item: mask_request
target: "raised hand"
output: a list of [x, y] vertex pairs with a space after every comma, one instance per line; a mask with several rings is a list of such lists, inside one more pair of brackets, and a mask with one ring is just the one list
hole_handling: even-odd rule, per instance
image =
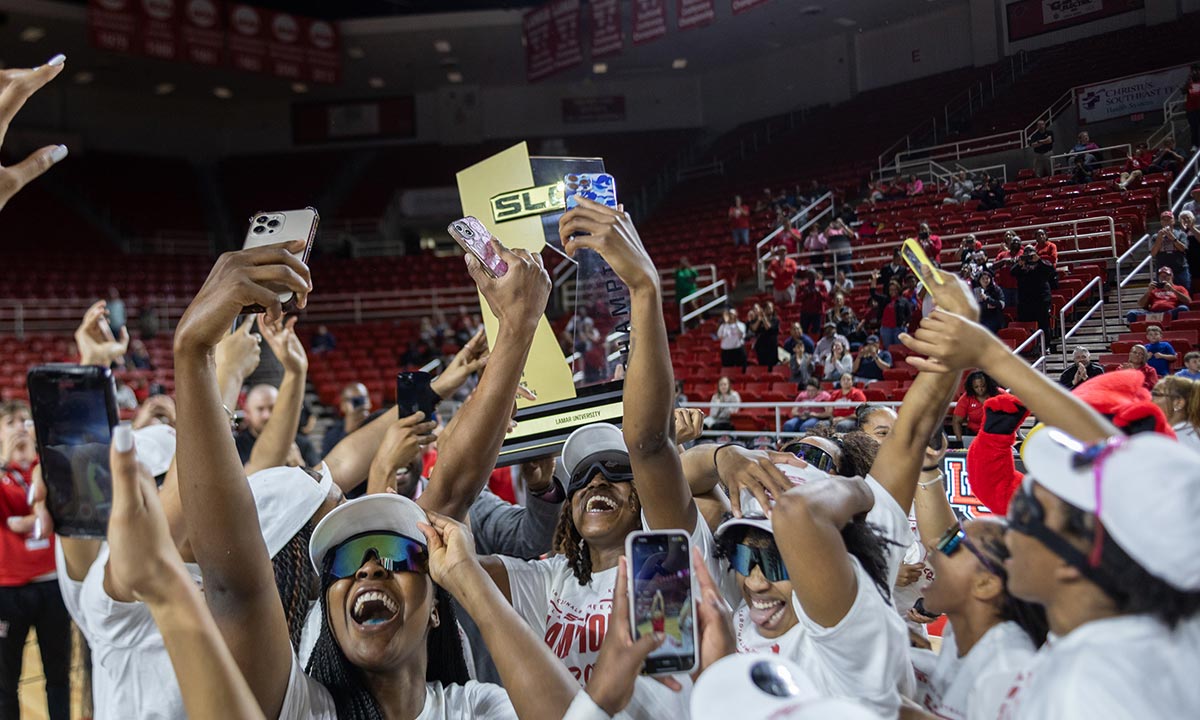
[[978, 303], [969, 285], [960, 277], [944, 272], [938, 273], [944, 283], [939, 284], [932, 278], [929, 268], [921, 266], [922, 279], [928, 292], [932, 295], [938, 308], [954, 313], [973, 321], [978, 321], [980, 313]]
[[[559, 234], [567, 254], [573, 257], [579, 248], [587, 248], [599, 253], [631, 291], [646, 288], [658, 288], [659, 280], [656, 268], [651, 260], [629, 215], [621, 210], [612, 208], [580, 197], [578, 207], [566, 212], [559, 220]], [[576, 233], [589, 233], [582, 236]]]
[[174, 400], [170, 397], [165, 395], [156, 395], [149, 398], [139, 407], [132, 423], [133, 430], [138, 430], [156, 424], [164, 424], [174, 427], [176, 423], [176, 408]]
[[675, 443], [684, 444], [700, 437], [703, 431], [704, 412], [697, 408], [676, 408], [674, 412], [675, 418]]
[[984, 327], [963, 316], [938, 308], [930, 316], [923, 318], [915, 335], [904, 333], [900, 335], [901, 342], [912, 351], [926, 357], [909, 356], [905, 361], [919, 371], [940, 373], [957, 372], [969, 368], [982, 366], [984, 358], [999, 341]]
[[[636, 681], [649, 654], [662, 645], [665, 638], [648, 633], [635, 641], [632, 636], [628, 595], [628, 575], [627, 558], [620, 557], [618, 567], [618, 572], [612, 600], [612, 607], [607, 630], [595, 665], [586, 686], [586, 691], [595, 703], [611, 716], [615, 716], [627, 706], [632, 698]], [[668, 685], [679, 690], [677, 683], [673, 679]]]
[[425, 421], [424, 413], [418, 412], [398, 420], [389, 427], [371, 465], [367, 490], [368, 494], [384, 492], [396, 492], [396, 471], [407, 467], [418, 457], [425, 447], [435, 441], [433, 433], [438, 423], [432, 421]]
[[121, 327], [119, 339], [114, 338], [109, 322], [106, 301], [100, 300], [93, 304], [86, 312], [74, 335], [75, 340], [80, 353], [80, 365], [88, 365], [109, 366], [126, 353], [130, 339], [126, 327]]
[[467, 526], [447, 516], [426, 510], [430, 523], [418, 523], [418, 527], [426, 537], [429, 555], [429, 572], [431, 579], [457, 597], [459, 589], [477, 573], [484, 573], [476, 555], [474, 540]]
[[731, 510], [736, 517], [742, 517], [741, 494], [743, 490], [749, 491], [766, 514], [770, 516], [773, 502], [796, 485], [779, 470], [775, 464], [786, 464], [805, 468], [807, 463], [790, 453], [766, 450], [754, 451], [731, 445], [718, 451], [715, 461], [721, 481], [729, 491]]
[[552, 456], [523, 462], [520, 467], [520, 477], [525, 483], [527, 491], [534, 495], [540, 495], [549, 489], [553, 480], [555, 460]]
[[297, 317], [268, 319], [263, 315], [259, 315], [258, 322], [263, 337], [274, 354], [283, 366], [286, 372], [297, 373], [307, 373], [308, 359], [302, 343], [295, 332]]
[[53, 519], [47, 509], [46, 504], [47, 491], [42, 475], [40, 464], [31, 471], [30, 487], [27, 497], [28, 503], [31, 507], [31, 512], [24, 516], [10, 516], [5, 520], [9, 530], [19, 535], [26, 536], [39, 540], [48, 537], [54, 533], [54, 526]]
[[215, 351], [216, 364], [218, 377], [227, 377], [236, 379], [236, 385], [240, 386], [243, 380], [251, 374], [259, 365], [261, 353], [261, 335], [252, 332], [257, 320], [257, 316], [247, 319], [236, 329], [224, 337], [217, 345]]
[[469, 273], [486, 300], [489, 308], [502, 325], [512, 324], [533, 328], [544, 313], [552, 285], [540, 255], [520, 248], [508, 249], [494, 236], [492, 242], [494, 250], [508, 264], [508, 271], [501, 278], [491, 278], [479, 262], [471, 253], [464, 256]]
[[[66, 57], [60, 54], [50, 59], [45, 65], [32, 69], [18, 69], [0, 70], [0, 145], [2, 145], [11, 122], [17, 113], [34, 93], [61, 73]], [[65, 145], [50, 145], [35, 151], [22, 161], [9, 167], [0, 167], [0, 209], [27, 184], [66, 157], [68, 152]]]
[[244, 307], [257, 305], [266, 308], [265, 319], [275, 321], [282, 317], [283, 311], [278, 297], [281, 287], [294, 292], [298, 309], [305, 307], [312, 287], [308, 268], [291, 253], [303, 250], [304, 240], [298, 240], [285, 245], [266, 246], [223, 254], [216, 262], [204, 284], [185, 312], [176, 329], [175, 354], [209, 353], [224, 337], [228, 329]]
[[453, 395], [467, 380], [474, 373], [484, 368], [490, 355], [488, 351], [487, 341], [482, 325], [474, 335], [460, 350], [453, 358], [442, 373], [431, 381], [431, 387], [438, 396], [444, 399]]

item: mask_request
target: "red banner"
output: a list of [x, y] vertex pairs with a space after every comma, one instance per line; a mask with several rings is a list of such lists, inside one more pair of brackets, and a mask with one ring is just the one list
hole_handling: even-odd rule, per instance
[[134, 53], [139, 21], [138, 11], [134, 4], [134, 0], [89, 0], [87, 12], [87, 20], [90, 43], [94, 48], [121, 53]]
[[142, 13], [140, 39], [140, 53], [149, 57], [170, 60], [176, 59], [178, 52], [178, 30], [180, 21], [174, 0], [141, 0], [140, 4]]
[[707, 26], [713, 22], [715, 15], [714, 0], [677, 0], [677, 22], [680, 30], [690, 29]]
[[180, 29], [181, 59], [198, 64], [214, 66], [224, 64], [224, 19], [221, 7], [212, 0], [185, 0], [183, 13], [182, 24]]
[[550, 4], [553, 20], [554, 39], [552, 44], [554, 48], [554, 69], [558, 71], [582, 64], [583, 58], [580, 36], [580, 22], [581, 10], [579, 0], [557, 0]]
[[235, 4], [229, 7], [229, 46], [231, 63], [238, 69], [261, 73], [267, 71], [267, 32], [266, 25], [268, 12], [246, 5]]
[[1009, 42], [1013, 42], [1062, 29], [1145, 8], [1145, 0], [1050, 0], [1014, 0], [1005, 6]]
[[590, 3], [591, 11], [591, 58], [597, 58], [619, 52], [623, 49], [624, 39], [621, 22], [621, 7], [620, 0], [594, 0]]
[[340, 45], [337, 30], [331, 23], [323, 20], [305, 20], [305, 36], [307, 37], [306, 60], [309, 81], [325, 84], [336, 84], [340, 79]]
[[633, 5], [632, 41], [636, 45], [650, 42], [665, 36], [667, 31], [666, 10], [664, 0], [634, 0]]
[[527, 12], [523, 18], [523, 32], [525, 43], [527, 78], [530, 82], [540, 80], [552, 74], [555, 69], [555, 55], [553, 39], [553, 19], [550, 6], [546, 5]]
[[769, 0], [731, 0], [731, 6], [733, 14], [739, 14], [752, 9], [760, 5], [764, 4]]
[[301, 44], [302, 34], [301, 23], [292, 15], [285, 13], [272, 13], [270, 21], [267, 50], [269, 59], [268, 64], [269, 72], [275, 76], [297, 81], [307, 77], [304, 66], [305, 52]]

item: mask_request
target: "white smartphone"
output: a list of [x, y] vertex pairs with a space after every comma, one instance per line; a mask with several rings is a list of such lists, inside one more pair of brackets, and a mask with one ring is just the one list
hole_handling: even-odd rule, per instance
[[[265, 212], [256, 212], [250, 219], [243, 249], [290, 243], [297, 240], [306, 240], [303, 251], [292, 254], [303, 263], [307, 264], [319, 223], [319, 214], [313, 207], [308, 207], [298, 210]], [[286, 312], [294, 308], [294, 292], [287, 290], [279, 293], [278, 297]], [[244, 313], [262, 312], [264, 308], [258, 307], [244, 308]]]
[[677, 530], [663, 531], [638, 531], [627, 536], [626, 545], [629, 573], [628, 591], [632, 634], [635, 640], [647, 634], [660, 634], [665, 637], [662, 645], [648, 655], [642, 673], [649, 675], [691, 672], [695, 667], [698, 642], [694, 603], [695, 596], [691, 562], [691, 541], [688, 534]]

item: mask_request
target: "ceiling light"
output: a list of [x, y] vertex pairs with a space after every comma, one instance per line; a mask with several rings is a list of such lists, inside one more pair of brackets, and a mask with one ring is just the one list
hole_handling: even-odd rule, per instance
[[596, 74], [603, 74], [608, 71], [608, 67], [606, 63], [602, 62], [596, 62], [593, 66], [593, 72]]
[[821, 14], [824, 10], [822, 6], [813, 4], [804, 7], [800, 9], [800, 14], [809, 16]]
[[447, 80], [452, 83], [459, 83], [463, 82], [463, 74], [459, 71], [451, 71], [447, 73]]
[[364, 50], [360, 47], [355, 46], [347, 47], [347, 54], [350, 58], [357, 59], [362, 59], [366, 56]]
[[91, 83], [94, 79], [94, 75], [91, 71], [83, 71], [76, 72], [73, 78], [74, 82], [78, 84], [86, 84]]
[[378, 89], [383, 88], [386, 84], [383, 78], [379, 77], [372, 77], [368, 79], [368, 84], [371, 88]]
[[213, 95], [220, 99], [229, 99], [233, 97], [233, 92], [229, 88], [222, 86], [213, 87]]
[[291, 84], [291, 88], [294, 93], [301, 94], [308, 92], [308, 87], [305, 83], [299, 82], [295, 82]]
[[834, 22], [839, 25], [845, 27], [853, 27], [859, 24], [855, 20], [845, 17], [839, 17], [834, 19]]
[[43, 28], [35, 26], [29, 26], [21, 31], [19, 36], [20, 40], [27, 42], [36, 42], [42, 39], [45, 35], [45, 31]]
[[686, 69], [688, 62], [686, 58], [675, 58], [672, 63], [672, 68], [677, 70]]
[[443, 54], [450, 53], [452, 48], [450, 42], [446, 40], [438, 40], [434, 42], [434, 46], [436, 51]]
[[175, 91], [175, 84], [168, 82], [162, 82], [155, 85], [154, 91], [156, 95], [168, 95]]

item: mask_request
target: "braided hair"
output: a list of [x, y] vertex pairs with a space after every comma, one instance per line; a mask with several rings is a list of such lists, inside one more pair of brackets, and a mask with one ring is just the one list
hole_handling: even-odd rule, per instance
[[[362, 671], [351, 663], [337, 642], [330, 625], [327, 603], [328, 590], [334, 581], [329, 571], [334, 560], [331, 552], [325, 562], [325, 572], [321, 573], [320, 609], [323, 619], [319, 636], [305, 672], [319, 682], [329, 691], [334, 701], [337, 717], [341, 720], [384, 720], [383, 711], [369, 689]], [[439, 682], [443, 685], [464, 684], [470, 679], [458, 630], [458, 624], [449, 593], [433, 583], [434, 599], [440, 618], [439, 626], [429, 628], [426, 638], [426, 682]]]
[[[552, 546], [554, 552], [564, 556], [580, 586], [587, 586], [592, 580], [592, 563], [589, 549], [585, 540], [574, 523], [571, 501], [569, 497], [563, 504], [555, 531]], [[640, 515], [641, 505], [635, 487], [631, 486], [631, 500]]]
[[299, 650], [301, 637], [311, 603], [316, 600], [319, 587], [319, 581], [312, 568], [308, 552], [309, 540], [313, 531], [313, 525], [310, 520], [296, 535], [294, 535], [272, 559], [275, 583], [282, 603], [289, 630], [289, 635], [294, 650]]

